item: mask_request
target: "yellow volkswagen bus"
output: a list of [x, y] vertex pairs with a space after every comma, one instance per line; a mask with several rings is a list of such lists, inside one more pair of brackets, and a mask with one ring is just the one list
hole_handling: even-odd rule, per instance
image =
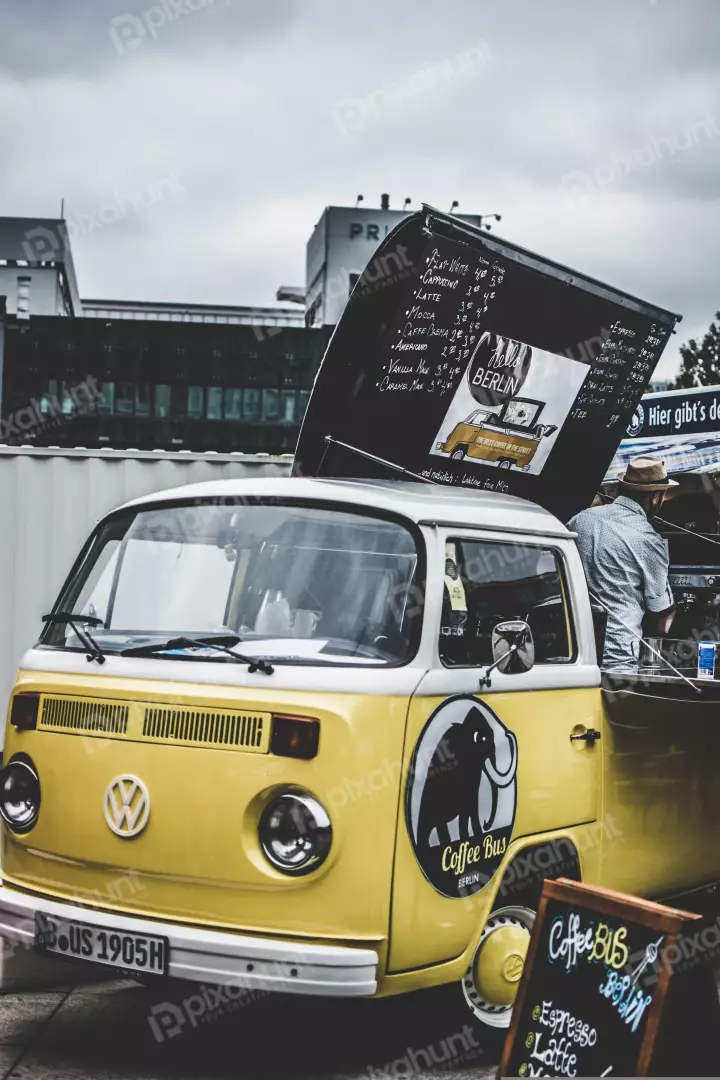
[[593, 615], [575, 542], [563, 524], [537, 505], [509, 496], [411, 483], [268, 478], [217, 482], [161, 493], [124, 506], [101, 520], [83, 549], [36, 644], [25, 655], [9, 705], [0, 794], [2, 821], [1, 935], [51, 956], [72, 957], [133, 973], [302, 994], [380, 997], [447, 983], [467, 1018], [500, 1029], [508, 1024], [543, 878], [563, 875], [654, 897], [713, 882], [720, 877], [717, 692], [692, 705], [663, 700], [629, 708], [600, 685]]

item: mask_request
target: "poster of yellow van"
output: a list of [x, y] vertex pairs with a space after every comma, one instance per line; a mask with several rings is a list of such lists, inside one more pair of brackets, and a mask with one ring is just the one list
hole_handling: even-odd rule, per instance
[[[559, 431], [566, 419], [589, 371], [589, 366], [566, 356], [552, 353], [497, 337], [494, 351], [489, 354], [487, 364], [479, 365], [476, 357], [471, 358], [466, 373], [455, 393], [434, 441], [431, 453], [448, 458], [537, 474], [541, 471]], [[520, 356], [523, 360], [522, 380], [516, 378], [517, 390], [513, 384], [506, 395], [498, 394], [494, 366]]]
[[436, 449], [455, 459], [473, 458], [504, 468], [516, 467], [528, 471], [541, 439], [557, 430], [555, 425], [534, 424], [532, 418], [542, 410], [544, 403], [522, 399], [513, 399], [505, 404], [498, 415], [483, 409], [473, 411], [466, 419], [455, 425], [446, 440], [437, 444]]

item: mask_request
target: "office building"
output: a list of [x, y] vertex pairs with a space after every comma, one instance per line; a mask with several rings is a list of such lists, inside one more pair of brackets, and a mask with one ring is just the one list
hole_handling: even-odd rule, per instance
[[35, 316], [24, 324], [7, 319], [5, 334], [5, 383], [0, 442], [38, 445], [288, 453], [293, 451], [313, 380], [328, 334], [302, 327], [184, 323]]
[[[357, 281], [381, 242], [412, 210], [394, 210], [389, 208], [389, 196], [382, 195], [380, 208], [362, 207], [351, 208], [334, 206], [326, 207], [308, 242], [306, 252], [306, 283], [304, 296], [307, 327], [335, 326]], [[374, 270], [375, 275], [388, 277], [402, 273], [403, 252], [389, 253]], [[483, 221], [479, 215], [458, 215], [464, 220], [479, 227]], [[277, 298], [290, 297], [290, 290], [280, 290]]]
[[[384, 238], [411, 210], [390, 210], [388, 196], [382, 196], [380, 208], [326, 207], [308, 242], [305, 285], [279, 287], [276, 298], [283, 305], [258, 307], [80, 298], [69, 235], [63, 220], [0, 217], [0, 443], [42, 445], [290, 454], [294, 449], [313, 379], [333, 329], [360, 274]], [[479, 225], [480, 217], [465, 218]]]

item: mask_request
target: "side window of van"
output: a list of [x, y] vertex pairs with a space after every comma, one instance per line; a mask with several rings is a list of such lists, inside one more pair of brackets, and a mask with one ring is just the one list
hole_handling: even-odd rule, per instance
[[491, 638], [494, 627], [500, 622], [510, 619], [523, 619], [530, 626], [535, 641], [536, 663], [567, 663], [573, 659], [574, 649], [571, 618], [560, 558], [554, 550], [537, 546], [498, 542], [450, 538], [446, 541], [442, 614], [439, 648], [441, 660], [447, 666], [468, 666], [485, 665], [492, 662]]

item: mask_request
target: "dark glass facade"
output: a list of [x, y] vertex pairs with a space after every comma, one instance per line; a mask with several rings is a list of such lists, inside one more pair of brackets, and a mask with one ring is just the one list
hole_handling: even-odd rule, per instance
[[35, 317], [23, 321], [6, 319], [0, 443], [45, 445], [232, 452], [293, 453], [314, 376], [332, 328], [317, 329], [118, 320], [110, 322], [96, 318]]

